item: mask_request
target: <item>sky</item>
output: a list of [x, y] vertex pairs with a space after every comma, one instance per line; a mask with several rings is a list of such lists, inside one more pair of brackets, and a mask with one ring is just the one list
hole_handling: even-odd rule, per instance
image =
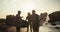
[[25, 20], [25, 16], [26, 17], [28, 12], [32, 13], [30, 12], [34, 9], [39, 16], [41, 14], [39, 13], [47, 12], [49, 14], [56, 11], [60, 11], [60, 0], [0, 0], [0, 18], [6, 18], [6, 15], [16, 15], [18, 10], [22, 11], [21, 12], [21, 17], [22, 15]]

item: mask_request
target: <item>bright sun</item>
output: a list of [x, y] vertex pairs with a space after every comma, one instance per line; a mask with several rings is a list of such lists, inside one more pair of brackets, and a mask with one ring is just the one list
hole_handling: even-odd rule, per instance
[[30, 2], [29, 2], [22, 4], [22, 8], [28, 12], [29, 12], [34, 9], [34, 3]]

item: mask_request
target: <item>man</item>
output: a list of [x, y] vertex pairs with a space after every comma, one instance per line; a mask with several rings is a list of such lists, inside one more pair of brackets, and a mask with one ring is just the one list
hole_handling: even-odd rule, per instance
[[32, 23], [31, 22], [32, 20], [30, 12], [29, 12], [26, 18], [27, 21], [28, 19], [28, 23], [27, 32], [29, 31], [29, 24], [30, 26], [30, 31], [32, 32]]
[[41, 13], [40, 17], [39, 15], [40, 26], [43, 26], [43, 23], [46, 21], [47, 17], [47, 12], [43, 12], [45, 13]]
[[16, 19], [15, 19], [17, 23], [16, 24], [16, 28], [17, 32], [20, 32], [21, 24], [21, 18], [23, 18], [19, 15], [21, 15], [21, 11], [18, 11], [18, 14], [16, 15]]
[[39, 18], [38, 20], [39, 16], [39, 15], [36, 14], [34, 9], [33, 11], [32, 9], [32, 16], [31, 14], [32, 18], [32, 22], [33, 32], [39, 32]]

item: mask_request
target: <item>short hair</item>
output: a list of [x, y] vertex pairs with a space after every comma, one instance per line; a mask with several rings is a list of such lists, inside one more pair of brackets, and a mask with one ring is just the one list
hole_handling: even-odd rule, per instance
[[35, 10], [32, 10], [32, 12], [35, 12]]
[[18, 13], [21, 13], [21, 11], [18, 11]]

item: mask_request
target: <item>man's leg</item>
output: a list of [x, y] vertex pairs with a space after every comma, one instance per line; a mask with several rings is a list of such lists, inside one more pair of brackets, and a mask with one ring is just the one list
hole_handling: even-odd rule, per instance
[[27, 32], [29, 31], [29, 24], [27, 27]]
[[39, 27], [33, 27], [33, 32], [39, 32]]
[[30, 26], [30, 31], [32, 32], [32, 23]]
[[20, 32], [20, 27], [16, 27], [16, 32]]

